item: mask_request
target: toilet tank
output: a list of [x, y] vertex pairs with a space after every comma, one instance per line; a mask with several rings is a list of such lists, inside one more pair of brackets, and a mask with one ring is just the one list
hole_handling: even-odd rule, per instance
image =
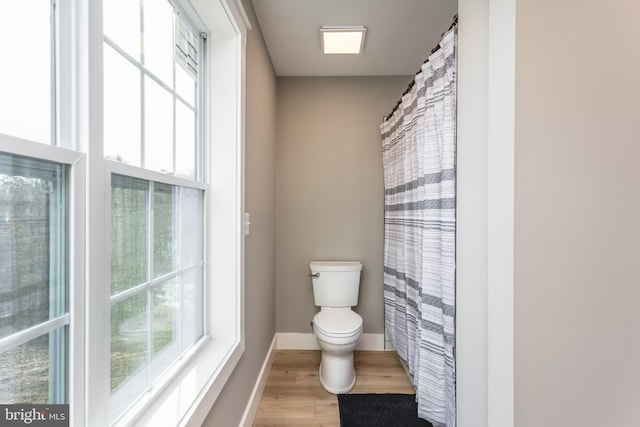
[[316, 261], [310, 263], [312, 277], [314, 300], [316, 306], [325, 307], [352, 307], [357, 305], [362, 264], [357, 261], [335, 261], [331, 262], [325, 261]]

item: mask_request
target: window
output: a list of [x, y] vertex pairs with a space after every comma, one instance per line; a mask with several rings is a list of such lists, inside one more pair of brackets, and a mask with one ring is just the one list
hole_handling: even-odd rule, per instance
[[[56, 145], [55, 107], [55, 24], [52, 0], [30, 0], [13, 4], [0, 15], [0, 38], [4, 57], [9, 58], [0, 69], [0, 206], [0, 403], [60, 404], [69, 402], [69, 378], [71, 317], [70, 310], [70, 253], [69, 230], [70, 224], [69, 189], [71, 178], [71, 164], [51, 159], [61, 155], [55, 147], [33, 148], [41, 144]], [[24, 36], [27, 21], [29, 25], [29, 38]]]
[[[240, 219], [243, 208], [242, 82], [246, 17], [235, 0], [144, 0], [140, 1], [28, 0], [9, 3], [0, 17], [0, 47], [10, 60], [0, 68], [0, 289], [0, 403], [68, 403], [72, 425], [97, 427], [135, 425], [201, 424], [244, 350], [242, 320], [243, 243]], [[215, 34], [215, 43], [207, 43], [203, 34]]]
[[69, 288], [68, 277], [68, 167], [59, 163], [0, 153], [0, 263], [0, 394], [3, 403], [67, 403], [68, 395], [67, 371], [68, 337], [70, 319], [67, 296]]
[[111, 180], [111, 369], [112, 413], [117, 415], [139, 396], [152, 387], [158, 378], [203, 336], [203, 280], [204, 272], [203, 247], [203, 190], [165, 184], [113, 174]]
[[[104, 153], [106, 159], [128, 165], [119, 167], [119, 173], [111, 172], [111, 281], [110, 312], [111, 322], [110, 358], [111, 418], [115, 419], [148, 390], [152, 390], [157, 381], [169, 367], [176, 363], [204, 334], [204, 203], [207, 186], [198, 179], [204, 166], [200, 141], [198, 80], [200, 40], [172, 3], [166, 0], [147, 0], [137, 3], [124, 0], [104, 2], [104, 46], [103, 50], [104, 108]], [[146, 180], [146, 173], [140, 169], [156, 171], [166, 175]], [[184, 178], [179, 186], [173, 176]]]
[[104, 144], [106, 157], [129, 164], [194, 179], [201, 175], [201, 155], [197, 122], [199, 106], [198, 85], [198, 53], [201, 49], [199, 39], [172, 4], [165, 0], [147, 0], [140, 3], [127, 0], [104, 1], [104, 48], [103, 52], [104, 70]]

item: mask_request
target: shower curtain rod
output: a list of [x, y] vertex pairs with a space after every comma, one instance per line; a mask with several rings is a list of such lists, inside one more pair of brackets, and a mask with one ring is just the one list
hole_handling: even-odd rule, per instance
[[[402, 103], [402, 99], [412, 88], [415, 84], [415, 77], [409, 84], [406, 90], [402, 94], [401, 98], [397, 102], [388, 115], [384, 116], [383, 121], [387, 121], [389, 119]], [[458, 21], [458, 15], [456, 14], [453, 18], [452, 22], [448, 29], [443, 34], [442, 32], [441, 39], [446, 32], [450, 31], [453, 27], [457, 25]], [[431, 50], [430, 56], [431, 55], [440, 49], [440, 42]], [[430, 61], [427, 57], [423, 63], [423, 65]], [[421, 71], [421, 67], [415, 74], [417, 76]]]

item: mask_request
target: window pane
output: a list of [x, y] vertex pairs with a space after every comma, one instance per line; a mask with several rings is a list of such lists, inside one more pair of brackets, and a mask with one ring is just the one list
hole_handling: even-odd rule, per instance
[[140, 141], [141, 137], [141, 130], [140, 71], [132, 64], [105, 43], [104, 46], [104, 143], [105, 157], [137, 166], [141, 165], [140, 159], [141, 151]]
[[103, 8], [103, 28], [104, 34], [136, 60], [140, 62], [140, 36], [141, 32], [140, 25], [140, 2], [129, 0], [105, 0], [102, 2]]
[[47, 320], [67, 313], [67, 265], [66, 232], [68, 219], [67, 196], [67, 170], [63, 165], [0, 153], [0, 258], [0, 338], [13, 334]]
[[177, 239], [178, 233], [177, 221], [178, 203], [178, 191], [177, 187], [156, 183], [154, 190], [154, 278], [173, 271], [176, 269], [178, 241]]
[[145, 168], [165, 172], [173, 172], [173, 97], [159, 85], [150, 78], [146, 76], [145, 84]]
[[67, 403], [66, 376], [67, 366], [65, 357], [59, 357], [67, 353], [67, 327], [63, 327], [29, 341], [24, 344], [0, 353], [0, 403], [5, 404], [23, 403], [40, 404], [58, 404]]
[[172, 279], [166, 283], [155, 287], [153, 291], [154, 301], [154, 319], [153, 330], [154, 338], [153, 343], [154, 345], [153, 350], [154, 356], [169, 347], [177, 338], [177, 325], [178, 321], [177, 316], [179, 312], [179, 306], [175, 303], [180, 300], [177, 292], [176, 279]]
[[195, 104], [196, 82], [192, 76], [184, 70], [182, 66], [176, 65], [175, 69], [176, 71], [176, 91], [192, 108]]
[[174, 278], [167, 283], [157, 286], [153, 290], [153, 349], [152, 372], [152, 379], [156, 378], [178, 358], [180, 350], [178, 339], [178, 330], [180, 310], [180, 299], [177, 284], [177, 279]]
[[147, 382], [146, 370], [147, 366], [149, 326], [147, 299], [147, 293], [143, 292], [112, 306], [111, 313], [111, 386], [112, 394], [118, 391], [120, 396], [125, 395], [129, 396], [128, 403], [146, 388]]
[[204, 210], [204, 192], [201, 190], [187, 188], [183, 188], [181, 213], [182, 223], [181, 234], [182, 266], [187, 267], [203, 260], [203, 249], [204, 229], [203, 224]]
[[111, 219], [111, 255], [112, 295], [143, 283], [147, 281], [148, 212], [149, 186], [148, 181], [116, 175], [112, 175]]
[[176, 174], [182, 176], [193, 179], [196, 178], [195, 168], [196, 154], [196, 132], [195, 134], [196, 119], [195, 112], [180, 102], [176, 102]]
[[199, 268], [191, 271], [184, 274], [182, 280], [182, 299], [183, 301], [182, 330], [183, 337], [182, 342], [184, 351], [197, 341], [203, 334], [203, 269]]
[[42, 143], [51, 143], [52, 128], [51, 123], [51, 91], [52, 71], [50, 11], [51, 7], [50, 0], [21, 0], [3, 3], [3, 10], [0, 14], [0, 45], [3, 59], [0, 68], [0, 133], [7, 134]]
[[167, 0], [144, 0], [144, 63], [145, 67], [171, 88], [173, 85], [173, 54], [174, 50], [173, 33], [173, 7]]

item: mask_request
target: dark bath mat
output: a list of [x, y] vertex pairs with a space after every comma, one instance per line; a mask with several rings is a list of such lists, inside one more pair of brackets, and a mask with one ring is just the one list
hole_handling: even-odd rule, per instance
[[341, 427], [433, 427], [430, 423], [417, 417], [417, 405], [414, 394], [339, 394], [338, 398]]

